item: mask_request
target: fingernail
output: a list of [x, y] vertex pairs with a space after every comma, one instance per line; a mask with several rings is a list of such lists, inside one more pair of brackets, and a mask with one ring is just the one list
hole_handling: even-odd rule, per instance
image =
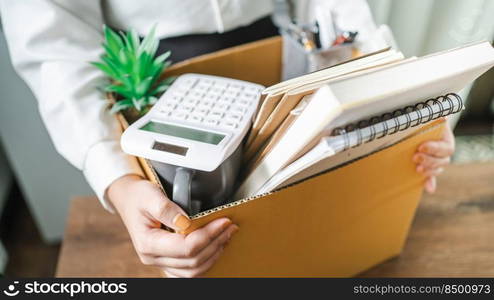
[[433, 182], [428, 181], [427, 184], [427, 185], [426, 189], [429, 194], [431, 194], [435, 192], [435, 186]]
[[417, 166], [416, 171], [420, 173], [422, 173], [424, 171], [424, 167], [422, 165], [418, 165], [420, 166]]
[[222, 230], [226, 230], [231, 224], [232, 226], [232, 222], [231, 220], [227, 220], [223, 226], [222, 225]]
[[191, 222], [189, 218], [181, 214], [177, 214], [174, 218], [173, 223], [178, 229], [182, 230], [182, 231], [187, 229], [191, 224]]
[[416, 163], [421, 163], [423, 159], [421, 155], [416, 155], [413, 157], [413, 161]]
[[435, 179], [433, 180], [432, 180], [431, 184], [432, 192], [435, 192], [436, 190], [437, 184]]
[[421, 146], [419, 149], [420, 152], [429, 152], [430, 150], [429, 146]]
[[239, 229], [240, 228], [236, 225], [233, 225], [234, 227], [231, 231], [228, 238], [229, 240]]

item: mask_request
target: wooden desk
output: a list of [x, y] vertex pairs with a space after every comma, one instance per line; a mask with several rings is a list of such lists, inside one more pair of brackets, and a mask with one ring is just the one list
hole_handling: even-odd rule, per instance
[[[426, 195], [421, 202], [403, 253], [398, 256], [359, 275], [363, 277], [424, 277], [447, 276], [494, 276], [494, 163], [458, 165], [449, 166], [439, 180], [439, 188], [436, 194], [432, 196]], [[72, 200], [65, 236], [60, 255], [57, 272], [57, 277], [158, 277], [161, 273], [155, 268], [142, 265], [134, 251], [128, 235], [118, 216], [110, 214], [103, 210], [97, 200], [92, 197], [83, 197]]]

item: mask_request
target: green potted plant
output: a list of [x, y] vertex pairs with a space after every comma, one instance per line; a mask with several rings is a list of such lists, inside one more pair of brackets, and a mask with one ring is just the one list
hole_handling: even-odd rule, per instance
[[126, 33], [118, 33], [104, 25], [104, 41], [102, 45], [105, 51], [100, 61], [90, 63], [105, 73], [110, 79], [109, 83], [104, 86], [105, 91], [116, 95], [111, 107], [111, 113], [121, 112], [126, 120], [131, 123], [147, 112], [157, 101], [159, 97], [171, 84], [175, 78], [171, 77], [162, 79], [161, 75], [164, 70], [170, 66], [171, 62], [166, 60], [170, 57], [170, 51], [156, 57], [159, 42], [155, 35], [155, 27], [141, 40], [135, 30], [131, 30]]

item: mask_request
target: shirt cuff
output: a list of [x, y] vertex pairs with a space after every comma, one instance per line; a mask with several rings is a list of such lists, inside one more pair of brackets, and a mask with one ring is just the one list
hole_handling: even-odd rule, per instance
[[88, 151], [84, 165], [83, 172], [86, 179], [91, 187], [95, 192], [101, 203], [105, 209], [113, 213], [116, 211], [113, 206], [106, 196], [107, 188], [117, 179], [125, 175], [134, 174], [145, 176], [136, 158], [126, 154], [122, 151], [118, 141], [103, 141], [92, 146]]

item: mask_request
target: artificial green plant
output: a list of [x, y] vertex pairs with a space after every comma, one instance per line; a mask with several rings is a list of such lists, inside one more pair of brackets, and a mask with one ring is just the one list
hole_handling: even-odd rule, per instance
[[115, 113], [121, 111], [133, 113], [137, 112], [138, 116], [144, 114], [153, 104], [157, 102], [159, 95], [165, 91], [173, 81], [173, 76], [160, 81], [160, 76], [165, 69], [172, 63], [166, 59], [171, 55], [169, 51], [155, 58], [159, 43], [155, 35], [155, 28], [151, 29], [150, 33], [144, 37], [141, 41], [136, 31], [132, 30], [126, 33], [118, 33], [104, 25], [104, 41], [102, 45], [105, 51], [101, 57], [101, 61], [90, 63], [105, 73], [112, 80], [104, 87], [104, 91], [118, 93], [117, 101], [112, 105], [111, 112]]

